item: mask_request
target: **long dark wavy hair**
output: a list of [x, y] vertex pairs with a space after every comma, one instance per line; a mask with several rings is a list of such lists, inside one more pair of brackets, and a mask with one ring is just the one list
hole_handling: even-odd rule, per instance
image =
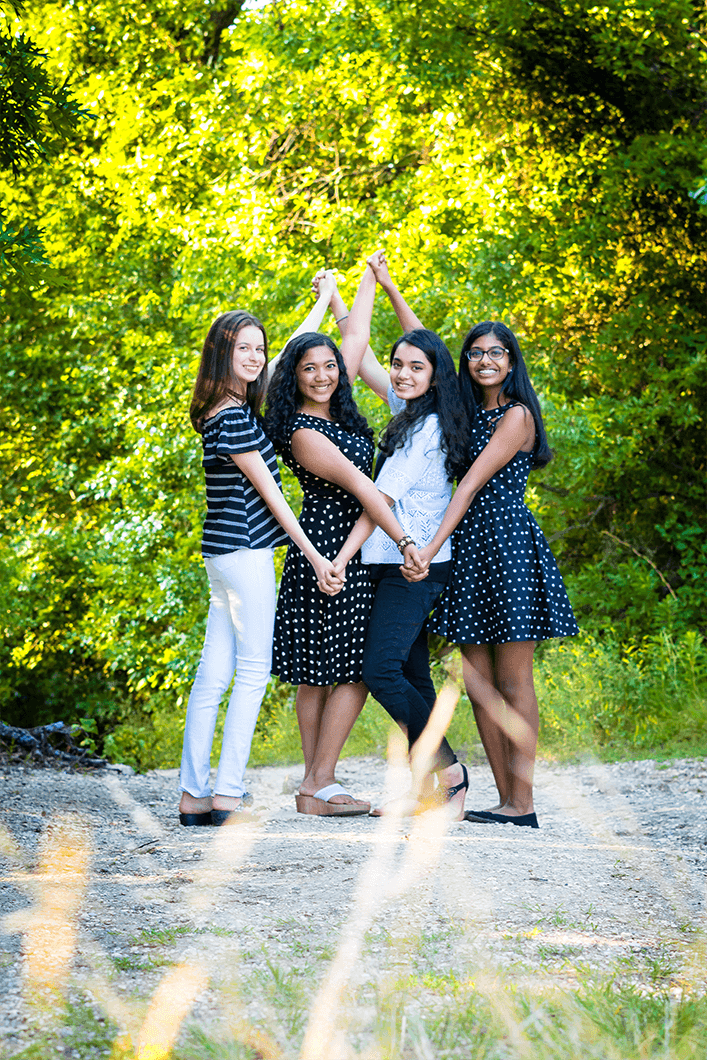
[[407, 401], [406, 408], [391, 420], [382, 435], [379, 444], [380, 451], [387, 457], [392, 455], [395, 449], [402, 448], [428, 415], [437, 413], [441, 432], [441, 447], [445, 455], [445, 467], [450, 481], [468, 469], [469, 419], [460, 395], [459, 385], [453, 360], [445, 344], [437, 334], [427, 329], [416, 329], [401, 336], [392, 347], [390, 358], [391, 364], [400, 345], [406, 343], [418, 349], [432, 366], [433, 370], [431, 384], [425, 394]]
[[535, 440], [532, 452], [532, 469], [545, 467], [553, 459], [553, 453], [549, 446], [543, 422], [539, 401], [529, 378], [526, 366], [515, 334], [503, 322], [485, 321], [475, 325], [465, 337], [461, 351], [459, 367], [460, 390], [472, 423], [476, 417], [477, 411], [482, 405], [483, 391], [471, 378], [467, 353], [479, 338], [490, 333], [497, 337], [502, 346], [508, 350], [511, 370], [503, 384], [502, 393], [510, 400], [518, 401], [528, 408], [535, 422]]
[[264, 342], [265, 364], [256, 380], [246, 385], [246, 402], [255, 414], [259, 413], [267, 387], [267, 362], [268, 356], [267, 335], [261, 322], [254, 315], [242, 310], [234, 310], [221, 314], [211, 325], [204, 344], [190, 408], [190, 416], [193, 427], [198, 433], [202, 433], [205, 415], [226, 398], [239, 399], [232, 363], [232, 354], [238, 334], [242, 328], [251, 325], [262, 331]]
[[264, 427], [277, 452], [281, 453], [288, 449], [294, 420], [300, 409], [303, 399], [297, 384], [296, 369], [304, 354], [313, 347], [326, 346], [334, 355], [339, 371], [338, 385], [331, 397], [329, 408], [333, 420], [346, 431], [373, 440], [373, 432], [359, 411], [355, 403], [345, 364], [338, 348], [331, 338], [319, 333], [307, 332], [293, 338], [286, 346], [277, 364], [268, 388]]

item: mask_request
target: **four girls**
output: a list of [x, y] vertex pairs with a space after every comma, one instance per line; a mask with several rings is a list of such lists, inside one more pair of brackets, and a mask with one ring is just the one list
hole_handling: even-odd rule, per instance
[[[335, 783], [337, 758], [370, 690], [407, 734], [411, 751], [428, 721], [435, 697], [427, 650], [427, 618], [434, 607], [431, 629], [462, 645], [465, 684], [499, 793], [498, 806], [465, 815], [472, 821], [538, 826], [531, 798], [538, 718], [531, 671], [536, 641], [578, 632], [553, 556], [523, 499], [528, 472], [551, 459], [537, 402], [514, 334], [501, 323], [485, 322], [472, 329], [464, 342], [457, 380], [449, 353], [439, 337], [423, 328], [392, 282], [381, 252], [371, 258], [348, 321], [330, 272], [318, 275], [316, 307], [276, 361], [263, 429], [258, 414], [267, 382], [267, 349], [263, 325], [246, 314], [223, 314], [207, 336], [192, 407], [192, 423], [202, 433], [208, 509], [202, 548], [212, 589], [205, 645], [188, 708], [182, 769], [181, 821], [185, 824], [220, 823], [244, 804], [243, 774], [258, 710], [268, 677], [275, 624], [272, 672], [298, 686], [297, 705], [306, 772], [296, 800], [299, 812], [344, 815], [367, 813], [370, 808]], [[367, 344], [377, 280], [388, 293], [405, 333], [392, 348], [390, 373], [379, 365]], [[383, 433], [376, 485], [370, 480], [373, 435], [352, 399], [351, 382], [358, 372], [397, 414]], [[448, 802], [456, 820], [463, 816], [468, 774], [443, 738], [432, 767], [438, 778], [437, 799]], [[214, 798], [208, 790], [209, 756], [218, 703], [236, 668]], [[300, 480], [305, 499], [299, 524], [281, 495], [273, 445]], [[275, 618], [272, 548], [287, 540], [291, 538]], [[342, 349], [315, 330], [329, 302], [344, 333]], [[452, 498], [452, 478], [460, 482]]]

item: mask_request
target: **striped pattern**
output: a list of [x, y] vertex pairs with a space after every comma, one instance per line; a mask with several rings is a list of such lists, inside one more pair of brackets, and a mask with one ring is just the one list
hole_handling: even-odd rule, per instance
[[206, 481], [207, 515], [204, 523], [202, 541], [202, 555], [209, 557], [227, 554], [239, 548], [267, 548], [289, 543], [289, 538], [245, 475], [234, 464], [230, 456], [259, 450], [277, 485], [281, 488], [280, 475], [274, 450], [249, 406], [226, 408], [205, 422], [202, 437], [204, 453], [202, 462]]

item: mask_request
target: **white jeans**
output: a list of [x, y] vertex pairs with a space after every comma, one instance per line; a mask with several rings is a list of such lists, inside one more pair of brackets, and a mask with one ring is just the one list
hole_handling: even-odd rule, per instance
[[270, 674], [276, 591], [272, 549], [242, 549], [228, 554], [203, 559], [212, 589], [203, 650], [188, 703], [181, 768], [181, 788], [197, 798], [209, 796], [210, 755], [219, 704], [236, 671], [236, 676], [226, 715], [215, 793], [237, 797], [244, 793], [243, 779], [257, 717]]

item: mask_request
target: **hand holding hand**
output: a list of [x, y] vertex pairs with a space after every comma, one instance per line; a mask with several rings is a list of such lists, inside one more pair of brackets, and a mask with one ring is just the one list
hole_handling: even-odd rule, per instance
[[414, 544], [410, 544], [405, 547], [404, 551], [405, 563], [400, 569], [406, 579], [410, 582], [414, 582], [423, 580], [428, 576], [429, 570], [430, 558], [425, 548], [420, 553]]
[[333, 596], [340, 591], [344, 584], [345, 580], [336, 570], [333, 563], [322, 556], [318, 556], [317, 560], [313, 564], [317, 580], [318, 589], [328, 595]]
[[347, 562], [343, 560], [340, 556], [336, 556], [332, 562], [334, 570], [338, 577], [345, 581], [345, 573]]
[[312, 280], [312, 290], [316, 297], [327, 296], [327, 305], [337, 290], [337, 285], [333, 270], [326, 270], [322, 269], [317, 272]]
[[371, 268], [375, 276], [378, 283], [382, 286], [390, 280], [390, 276], [385, 256], [385, 251], [381, 249], [375, 252], [367, 258], [367, 263]]

